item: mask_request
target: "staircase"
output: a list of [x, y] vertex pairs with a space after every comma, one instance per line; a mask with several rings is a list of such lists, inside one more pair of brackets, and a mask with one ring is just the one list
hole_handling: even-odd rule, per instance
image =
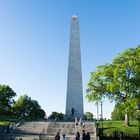
[[50, 123], [42, 122], [24, 122], [19, 125], [19, 126], [15, 128], [14, 133], [17, 134], [37, 134], [44, 133], [45, 135], [47, 127], [49, 124]]
[[[46, 138], [48, 140], [53, 140], [57, 132], [59, 132], [61, 137], [62, 137], [63, 134], [65, 134], [68, 140], [74, 140], [76, 133], [79, 132], [81, 137], [82, 137], [83, 128], [79, 126], [77, 127], [76, 127], [74, 122], [54, 122], [50, 124], [47, 129], [47, 135], [43, 137]], [[86, 132], [89, 132], [91, 137], [91, 140], [96, 140], [96, 129], [93, 124], [94, 123], [88, 122], [85, 123], [85, 128], [84, 128]]]
[[[16, 134], [32, 134], [30, 135], [37, 134], [39, 140], [39, 136], [41, 140], [54, 140], [54, 138], [57, 132], [59, 132], [61, 137], [62, 137], [63, 134], [65, 134], [67, 139], [70, 140], [74, 140], [75, 138], [76, 133], [79, 132], [82, 139], [82, 134], [83, 128], [79, 126], [77, 127], [76, 127], [74, 122], [26, 122], [21, 124], [17, 127], [16, 128], [14, 132]], [[96, 140], [96, 126], [95, 128], [93, 122], [86, 122], [85, 125], [85, 131], [90, 133], [91, 139], [92, 140]]]

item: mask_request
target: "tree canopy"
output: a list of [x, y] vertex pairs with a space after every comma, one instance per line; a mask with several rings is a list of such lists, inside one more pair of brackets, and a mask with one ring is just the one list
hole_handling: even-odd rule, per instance
[[64, 114], [62, 113], [56, 112], [52, 112], [50, 116], [49, 115], [49, 119], [51, 119], [55, 120], [55, 119], [59, 120], [63, 120], [64, 118], [63, 119]]
[[92, 113], [90, 112], [85, 112], [84, 116], [86, 120], [93, 120], [93, 116], [94, 117]]
[[18, 117], [22, 119], [26, 118], [30, 119], [35, 120], [38, 118], [43, 118], [45, 116], [45, 112], [42, 110], [40, 106], [36, 100], [32, 100], [28, 95], [22, 95], [24, 96], [20, 96], [20, 98], [15, 102], [13, 106], [14, 114]]
[[97, 67], [95, 72], [91, 72], [90, 77], [90, 78], [87, 89], [87, 93], [86, 97], [87, 97], [89, 101], [99, 101], [103, 99], [105, 97], [109, 98], [112, 102], [113, 100], [117, 103], [120, 103], [125, 105], [125, 111], [126, 117], [125, 115], [126, 125], [128, 125], [129, 124], [128, 119], [128, 115], [130, 104], [130, 99], [137, 97], [140, 95], [140, 46], [137, 46], [139, 47], [127, 49], [122, 53], [118, 55], [118, 56], [114, 58], [111, 64], [106, 64], [98, 66]]
[[20, 96], [20, 98], [16, 101], [15, 102], [14, 98], [16, 95], [16, 94], [10, 86], [6, 85], [0, 85], [0, 115], [13, 115], [19, 118], [25, 118], [25, 117], [29, 119], [34, 120], [38, 118], [44, 118], [45, 114], [44, 110], [42, 109], [41, 108], [38, 102], [38, 101], [32, 99], [27, 95]]
[[13, 96], [14, 98], [16, 96], [16, 94], [10, 86], [6, 85], [0, 85], [0, 115], [7, 114], [9, 114], [11, 111], [11, 106], [14, 102]]

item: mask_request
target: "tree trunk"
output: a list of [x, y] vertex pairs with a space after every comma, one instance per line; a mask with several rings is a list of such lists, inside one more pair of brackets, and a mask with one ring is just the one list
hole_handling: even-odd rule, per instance
[[125, 113], [125, 120], [124, 124], [126, 127], [130, 126], [129, 120], [129, 116], [128, 113]]

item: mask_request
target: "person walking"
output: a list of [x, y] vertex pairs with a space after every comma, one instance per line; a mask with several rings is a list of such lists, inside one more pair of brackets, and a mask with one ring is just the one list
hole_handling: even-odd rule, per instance
[[82, 125], [83, 129], [85, 129], [85, 122], [83, 120]]
[[78, 128], [78, 124], [79, 124], [77, 117], [75, 119], [75, 128]]
[[81, 116], [79, 122], [81, 128], [83, 123], [82, 121], [82, 118]]

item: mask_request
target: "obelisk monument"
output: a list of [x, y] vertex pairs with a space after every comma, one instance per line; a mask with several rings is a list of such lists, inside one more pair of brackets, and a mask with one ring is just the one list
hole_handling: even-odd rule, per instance
[[69, 52], [69, 58], [68, 71], [67, 84], [67, 88], [66, 105], [66, 118], [69, 119], [73, 119], [76, 117], [78, 118], [83, 117], [83, 97], [82, 80], [82, 76], [81, 63], [81, 59], [80, 42], [79, 24], [78, 17], [76, 16], [72, 16], [71, 21], [70, 41]]

